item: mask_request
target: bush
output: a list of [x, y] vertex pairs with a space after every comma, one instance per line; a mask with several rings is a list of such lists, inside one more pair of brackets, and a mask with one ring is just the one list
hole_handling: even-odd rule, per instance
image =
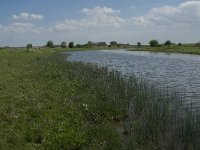
[[171, 45], [171, 41], [169, 40], [168, 40], [163, 44], [167, 46]]
[[200, 41], [194, 45], [197, 47], [200, 47]]
[[69, 43], [69, 48], [74, 48], [74, 43], [72, 42]]
[[141, 47], [141, 43], [139, 41], [137, 44], [138, 47]]
[[81, 48], [81, 46], [82, 45], [78, 44], [77, 43], [76, 48]]
[[54, 46], [54, 45], [53, 41], [48, 41], [46, 45], [48, 47], [53, 48]]
[[117, 46], [118, 43], [115, 41], [111, 41], [110, 44], [112, 46]]
[[66, 42], [62, 42], [60, 45], [61, 48], [66, 48], [67, 47], [67, 43]]
[[159, 42], [156, 40], [152, 40], [149, 42], [150, 46], [151, 47], [155, 47], [159, 46]]
[[27, 48], [28, 51], [31, 47], [32, 49], [32, 44], [27, 44], [26, 48]]

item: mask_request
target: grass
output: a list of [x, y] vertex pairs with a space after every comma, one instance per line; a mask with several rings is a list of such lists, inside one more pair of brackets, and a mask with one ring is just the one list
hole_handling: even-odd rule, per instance
[[178, 53], [193, 54], [198, 54], [199, 56], [200, 52], [200, 47], [194, 46], [196, 45], [188, 44], [184, 44], [180, 46], [176, 45], [165, 46], [153, 47], [145, 46], [132, 48], [128, 50], [133, 51], [143, 51], [158, 52], [174, 53]]
[[160, 90], [147, 84], [144, 80], [140, 80], [134, 77], [125, 78], [118, 72], [114, 70], [110, 71], [106, 68], [102, 68], [91, 64], [84, 64], [76, 62], [68, 62], [64, 61], [64, 56], [57, 53], [57, 49], [49, 49], [33, 50], [27, 53], [25, 49], [19, 50], [0, 50], [0, 144], [0, 149], [4, 150], [15, 149], [56, 149], [60, 150], [67, 149], [88, 149], [94, 150], [105, 149], [113, 150], [120, 149], [199, 149], [200, 127], [200, 123], [199, 110], [191, 111], [189, 106], [183, 107], [182, 98], [175, 93]]
[[111, 50], [120, 49], [122, 48], [112, 47], [90, 47], [86, 48], [67, 48], [64, 50], [69, 51], [82, 51], [95, 50]]

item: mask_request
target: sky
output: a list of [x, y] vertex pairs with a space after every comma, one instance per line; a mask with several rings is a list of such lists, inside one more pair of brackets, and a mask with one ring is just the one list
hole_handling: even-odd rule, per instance
[[177, 43], [195, 43], [200, 41], [200, 0], [0, 0], [0, 46], [24, 46], [29, 43], [31, 43], [36, 46], [40, 46], [45, 45], [48, 40], [53, 40], [55, 44], [59, 44], [63, 41], [69, 42], [71, 41], [82, 44], [91, 41], [96, 42], [104, 41], [108, 43], [113, 40], [122, 43], [126, 43], [135, 44], [139, 42], [146, 45], [151, 39], [156, 39], [161, 43], [167, 40]]

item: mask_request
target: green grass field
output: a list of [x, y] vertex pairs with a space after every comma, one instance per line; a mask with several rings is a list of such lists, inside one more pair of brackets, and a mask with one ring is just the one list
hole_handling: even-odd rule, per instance
[[1, 49], [0, 54], [0, 149], [5, 150], [31, 149], [74, 150], [98, 150], [145, 149], [199, 149], [200, 127], [200, 121], [199, 110], [192, 112], [190, 107], [182, 107], [182, 98], [175, 93], [167, 92], [163, 92], [141, 80], [134, 77], [125, 78], [117, 71], [110, 71], [106, 68], [101, 68], [95, 65], [64, 61], [68, 57], [59, 54], [57, 49], [48, 49], [32, 50], [28, 52], [24, 49]]
[[200, 52], [200, 47], [195, 46], [191, 44], [185, 44], [181, 46], [175, 45], [168, 46], [152, 47], [146, 46], [131, 48], [128, 50], [133, 51], [143, 51], [158, 52], [174, 53], [178, 53], [193, 54], [198, 54], [199, 56]]

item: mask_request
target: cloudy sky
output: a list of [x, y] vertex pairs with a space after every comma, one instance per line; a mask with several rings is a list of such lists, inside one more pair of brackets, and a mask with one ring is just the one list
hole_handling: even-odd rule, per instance
[[200, 0], [120, 0], [0, 0], [0, 46], [23, 46], [30, 42], [34, 45], [44, 45], [49, 40], [53, 40], [55, 43], [59, 43], [63, 41], [73, 41], [76, 43], [84, 43], [88, 41], [103, 41], [108, 42], [112, 40], [115, 40], [119, 42], [134, 44], [139, 41], [145, 44], [152, 39], [156, 39], [160, 42], [163, 42], [169, 39], [174, 42], [181, 42], [183, 43], [196, 42], [200, 41]]

